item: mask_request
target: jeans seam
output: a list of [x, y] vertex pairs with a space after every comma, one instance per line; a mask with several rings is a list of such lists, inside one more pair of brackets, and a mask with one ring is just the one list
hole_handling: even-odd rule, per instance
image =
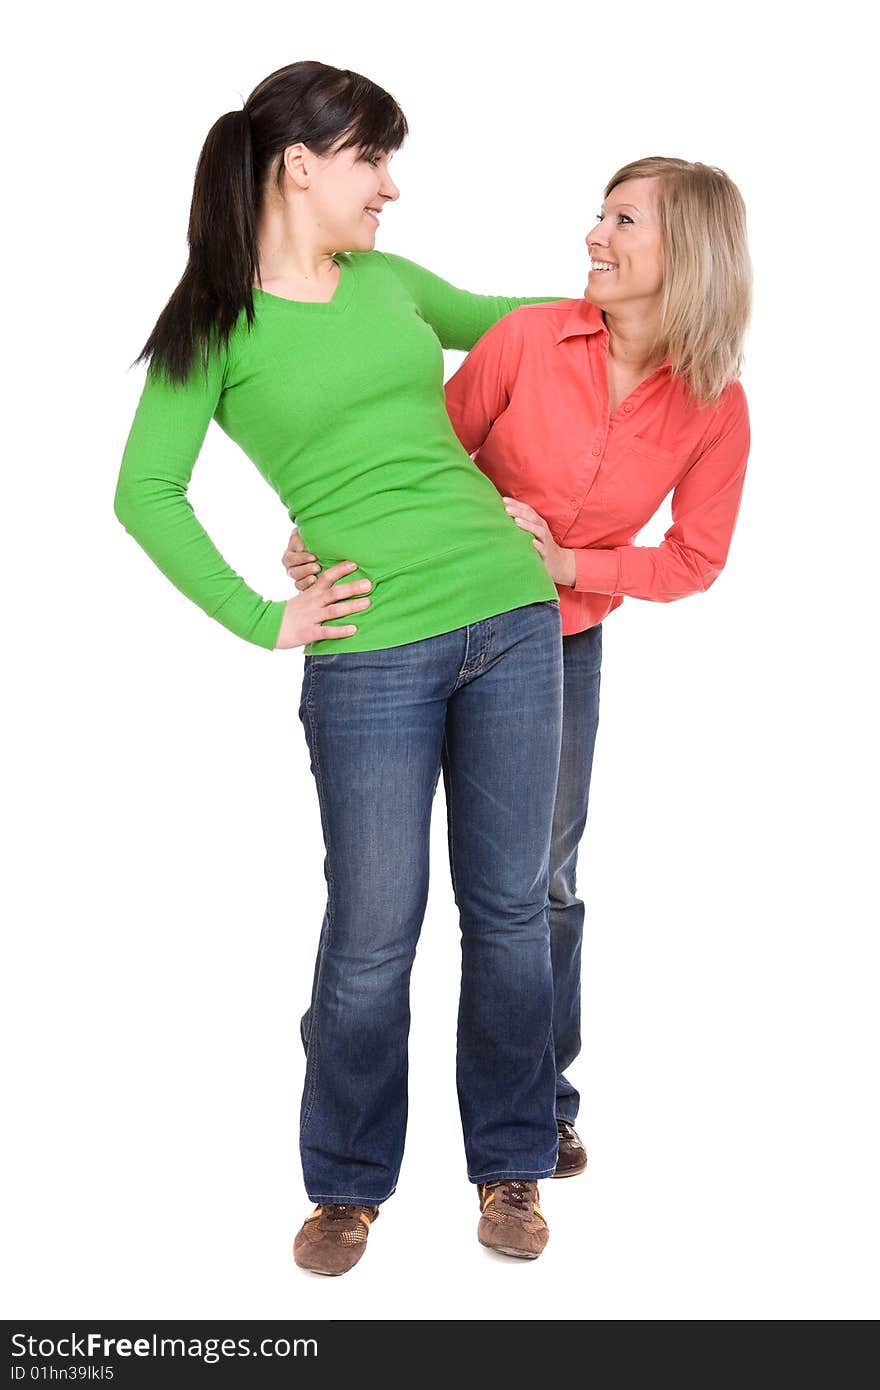
[[334, 892], [329, 820], [325, 810], [325, 796], [319, 750], [315, 727], [312, 697], [314, 686], [314, 666], [310, 666], [306, 705], [314, 764], [316, 785], [325, 833], [328, 877], [328, 897], [326, 926], [319, 944], [319, 956], [309, 1030], [306, 1090], [302, 1121], [300, 1127], [300, 1137], [304, 1134], [313, 1112], [317, 1094], [320, 1054], [318, 1022], [320, 1012], [319, 1002], [325, 955], [331, 938]]
[[452, 760], [449, 753], [448, 734], [444, 727], [443, 751], [446, 757], [448, 772], [447, 814], [448, 818], [448, 848], [451, 883], [455, 900], [458, 904], [455, 867], [454, 840], [454, 801], [452, 771]]
[[465, 650], [461, 666], [452, 689], [451, 693], [455, 693], [467, 667], [470, 647], [470, 625], [467, 625], [464, 630], [465, 634]]

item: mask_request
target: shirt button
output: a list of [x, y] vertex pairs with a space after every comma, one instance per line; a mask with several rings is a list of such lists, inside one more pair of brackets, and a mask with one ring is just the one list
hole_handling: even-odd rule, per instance
[[594, 446], [592, 449], [593, 456], [599, 456], [601, 453], [601, 446]]
[[630, 413], [633, 408], [631, 404], [626, 404], [622, 407], [625, 413]]

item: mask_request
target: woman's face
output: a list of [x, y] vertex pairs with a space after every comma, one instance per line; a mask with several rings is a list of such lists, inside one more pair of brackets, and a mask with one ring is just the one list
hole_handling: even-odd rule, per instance
[[396, 200], [400, 193], [389, 173], [390, 154], [384, 153], [366, 159], [360, 149], [351, 148], [321, 157], [311, 157], [311, 175], [309, 187], [310, 210], [322, 239], [330, 248], [340, 251], [368, 251], [373, 249], [381, 211], [387, 202]]
[[[646, 310], [653, 311], [659, 304], [663, 280], [663, 263], [660, 231], [656, 205], [656, 178], [639, 178], [625, 181], [613, 189], [586, 240], [593, 266], [589, 274], [585, 297], [603, 309], [613, 310], [621, 305], [642, 301]], [[612, 264], [612, 269], [597, 269], [597, 264]]]

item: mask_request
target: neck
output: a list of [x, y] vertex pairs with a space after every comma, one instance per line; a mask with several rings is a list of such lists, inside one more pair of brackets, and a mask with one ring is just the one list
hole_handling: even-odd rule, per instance
[[308, 281], [312, 283], [331, 278], [335, 273], [335, 265], [332, 259], [333, 251], [324, 244], [318, 228], [310, 224], [307, 213], [294, 219], [289, 204], [266, 207], [259, 216], [257, 226], [257, 246], [260, 277], [262, 281], [289, 282]]
[[602, 316], [609, 333], [608, 357], [616, 366], [630, 373], [645, 373], [659, 365], [659, 359], [651, 350], [657, 326], [656, 316], [647, 316], [634, 308], [630, 310], [625, 308], [619, 311], [604, 311]]

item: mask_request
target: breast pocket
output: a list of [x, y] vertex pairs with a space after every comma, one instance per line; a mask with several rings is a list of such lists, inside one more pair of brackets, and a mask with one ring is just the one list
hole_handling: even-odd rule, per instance
[[638, 529], [649, 520], [675, 485], [683, 470], [680, 457], [671, 451], [654, 446], [651, 442], [636, 438], [625, 445], [619, 458], [603, 475], [599, 490], [603, 508], [619, 521]]

